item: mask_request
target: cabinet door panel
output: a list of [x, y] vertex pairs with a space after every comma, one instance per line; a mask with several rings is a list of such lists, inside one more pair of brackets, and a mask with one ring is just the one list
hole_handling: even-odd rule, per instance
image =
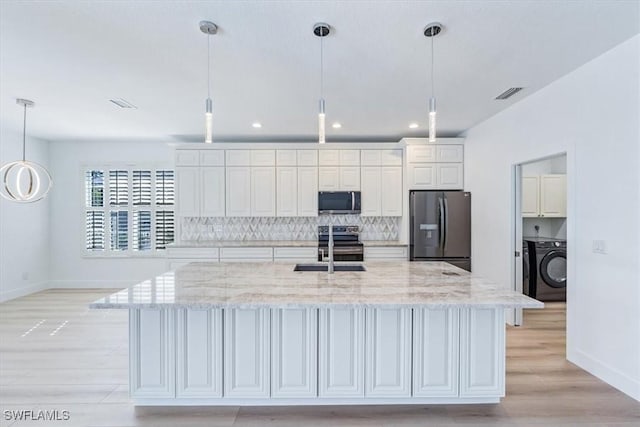
[[338, 166], [340, 163], [340, 159], [339, 150], [329, 149], [325, 149], [321, 150], [318, 150], [319, 166]]
[[298, 181], [297, 186], [297, 204], [298, 202], [297, 213], [298, 216], [309, 216], [313, 217], [318, 215], [318, 167], [299, 167], [297, 171], [297, 177]]
[[276, 165], [280, 167], [281, 166], [297, 166], [297, 150], [276, 150]]
[[458, 396], [458, 322], [459, 314], [457, 309], [414, 309], [413, 326], [414, 340], [413, 353], [413, 395], [421, 397], [448, 396]]
[[421, 164], [419, 165], [409, 165], [408, 170], [410, 189], [436, 189], [436, 164]]
[[339, 156], [340, 166], [360, 166], [360, 150], [346, 150], [342, 149], [344, 150], [339, 150]]
[[364, 397], [364, 309], [319, 309], [319, 397]]
[[176, 361], [177, 369], [177, 397], [222, 397], [222, 309], [182, 309], [177, 311], [177, 335], [176, 339], [177, 349]]
[[269, 341], [269, 309], [225, 309], [224, 317], [224, 397], [243, 398], [265, 398], [270, 396]]
[[224, 150], [200, 150], [200, 166], [225, 166], [225, 154]]
[[366, 316], [367, 327], [366, 348], [367, 359], [366, 364], [366, 397], [409, 397], [411, 393], [411, 309], [367, 309]]
[[340, 176], [338, 167], [319, 167], [319, 191], [338, 191], [340, 184]]
[[436, 148], [436, 162], [463, 163], [463, 145], [437, 145]]
[[540, 214], [545, 217], [566, 217], [566, 175], [555, 174], [553, 175], [542, 175], [540, 178]]
[[295, 167], [278, 167], [277, 170], [276, 196], [277, 198], [276, 215], [280, 217], [291, 216], [297, 216], [298, 194], [297, 185], [298, 187], [297, 168]]
[[272, 397], [295, 398], [301, 398], [316, 397], [317, 393], [317, 309], [272, 309], [272, 380]]
[[307, 166], [318, 167], [318, 150], [297, 150], [297, 166]]
[[200, 169], [201, 179], [201, 216], [206, 217], [221, 217], [225, 216], [225, 171], [224, 167], [203, 167]]
[[452, 163], [450, 164], [437, 164], [437, 189], [463, 189], [463, 165], [459, 163]]
[[262, 150], [259, 149], [255, 150], [251, 150], [250, 157], [251, 155], [251, 166], [275, 166], [276, 159], [276, 155], [275, 150]]
[[358, 191], [361, 189], [360, 176], [360, 167], [339, 167], [339, 190], [348, 191]]
[[175, 166], [179, 167], [180, 166], [199, 166], [199, 150], [176, 150], [175, 155]]
[[247, 167], [226, 167], [226, 217], [237, 216], [251, 216], [251, 168]]
[[361, 170], [362, 195], [361, 204], [361, 216], [381, 216], [381, 198], [382, 194], [381, 168], [379, 167], [373, 166], [371, 167], [362, 167]]
[[144, 398], [148, 397], [155, 398], [175, 398], [174, 322], [172, 310], [148, 309], [131, 309], [129, 313], [130, 319], [129, 325], [130, 329], [130, 392], [132, 397]]
[[505, 356], [505, 334], [504, 309], [491, 309], [461, 309], [460, 324], [460, 359], [461, 363], [460, 380], [460, 397], [504, 396]]
[[522, 179], [522, 217], [537, 217], [540, 211], [539, 206], [539, 176], [524, 176]]
[[361, 150], [361, 166], [381, 166], [381, 150]]
[[276, 216], [276, 192], [275, 167], [251, 167], [251, 216]]
[[195, 167], [176, 167], [176, 194], [177, 214], [181, 217], [196, 217], [200, 216], [200, 189], [199, 168]]
[[225, 161], [226, 166], [251, 166], [251, 154], [250, 150], [231, 150], [225, 150], [225, 157], [226, 163]]
[[428, 163], [436, 161], [436, 145], [412, 145], [407, 147], [408, 157], [408, 163]]
[[381, 216], [402, 216], [403, 208], [403, 192], [402, 171], [402, 167], [390, 167], [381, 167]]

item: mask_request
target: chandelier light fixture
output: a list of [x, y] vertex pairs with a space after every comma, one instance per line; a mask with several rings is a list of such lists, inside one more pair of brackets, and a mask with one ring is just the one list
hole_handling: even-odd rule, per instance
[[319, 37], [320, 41], [320, 97], [319, 102], [318, 125], [318, 143], [323, 145], [326, 141], [325, 136], [325, 107], [324, 92], [323, 69], [323, 38], [330, 34], [331, 28], [327, 23], [316, 23], [313, 28], [313, 32], [315, 36]]
[[33, 107], [35, 102], [25, 99], [17, 99], [17, 104], [22, 105], [24, 109], [23, 120], [22, 160], [14, 161], [3, 165], [0, 169], [0, 175], [2, 178], [2, 186], [0, 189], [0, 195], [5, 198], [11, 201], [21, 203], [28, 203], [37, 201], [43, 199], [48, 193], [52, 185], [52, 178], [46, 169], [40, 164], [26, 160], [26, 112], [28, 107]]
[[198, 26], [202, 32], [207, 35], [207, 96], [205, 110], [205, 143], [212, 143], [212, 128], [213, 124], [212, 103], [210, 92], [211, 81], [210, 60], [210, 41], [211, 35], [217, 34], [218, 26], [212, 22], [208, 21], [201, 21]]
[[427, 25], [424, 30], [424, 35], [431, 39], [431, 96], [429, 100], [428, 134], [428, 141], [432, 143], [436, 141], [436, 102], [434, 86], [434, 39], [442, 30], [442, 24], [435, 22]]

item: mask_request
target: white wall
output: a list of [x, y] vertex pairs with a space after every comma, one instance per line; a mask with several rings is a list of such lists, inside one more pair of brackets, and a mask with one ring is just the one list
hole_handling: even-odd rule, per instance
[[[640, 34], [632, 38], [495, 116], [469, 130], [465, 145], [465, 181], [474, 198], [473, 213], [473, 262], [475, 272], [509, 286], [511, 282], [513, 244], [511, 236], [512, 168], [514, 164], [566, 152], [568, 180], [568, 285], [567, 358], [640, 401], [640, 249], [640, 179], [637, 171], [640, 167], [640, 106], [639, 70]], [[592, 240], [606, 240], [608, 255], [592, 253]]]
[[53, 192], [51, 199], [51, 287], [121, 287], [136, 283], [166, 271], [166, 260], [160, 257], [111, 258], [87, 257], [84, 249], [85, 241], [84, 192], [82, 175], [85, 165], [103, 165], [107, 163], [128, 163], [142, 165], [173, 166], [173, 148], [162, 142], [152, 143], [93, 142], [87, 143], [73, 142], [71, 143], [57, 142], [51, 144], [51, 160], [52, 170], [56, 177], [56, 186], [66, 190]]
[[[12, 202], [0, 197], [0, 301], [11, 299], [47, 288], [49, 275], [49, 197], [34, 203], [23, 204]], [[22, 132], [6, 129], [3, 125], [0, 129], [0, 164], [22, 159]], [[43, 140], [27, 137], [26, 146], [26, 159], [39, 163], [49, 170], [49, 143]], [[18, 114], [22, 112], [16, 107]]]

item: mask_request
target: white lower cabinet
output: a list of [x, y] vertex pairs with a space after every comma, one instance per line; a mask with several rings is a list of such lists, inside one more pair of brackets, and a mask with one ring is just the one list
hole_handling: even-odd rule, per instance
[[504, 396], [505, 356], [505, 334], [504, 309], [497, 308], [475, 309], [461, 309], [460, 322], [460, 397], [469, 397]]
[[393, 309], [371, 308], [366, 311], [366, 383], [365, 397], [411, 397], [411, 324], [412, 320], [411, 309]]
[[311, 398], [317, 396], [317, 309], [271, 309], [271, 349], [272, 353], [271, 378], [271, 396], [275, 398]]
[[130, 368], [129, 373], [130, 395], [135, 398], [175, 398], [175, 365], [174, 354], [175, 350], [174, 335], [174, 311], [162, 309], [130, 309], [129, 314], [129, 346]]
[[459, 322], [459, 309], [422, 309], [416, 308], [413, 312], [413, 396], [420, 397], [454, 397], [458, 395], [458, 376], [459, 342], [458, 326]]
[[269, 340], [270, 334], [270, 318], [268, 309], [225, 309], [224, 317], [224, 396], [232, 398], [266, 398], [270, 396], [270, 344]]
[[223, 392], [222, 387], [222, 348], [223, 344], [222, 335], [222, 309], [181, 309], [177, 311], [176, 328], [176, 397], [180, 398], [207, 397], [222, 397]]
[[318, 393], [320, 397], [364, 397], [364, 309], [337, 309], [319, 309], [319, 357], [318, 372], [319, 380]]

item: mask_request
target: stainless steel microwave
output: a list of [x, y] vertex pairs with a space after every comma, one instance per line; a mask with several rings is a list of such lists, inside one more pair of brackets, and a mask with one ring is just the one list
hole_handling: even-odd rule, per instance
[[318, 192], [318, 210], [319, 214], [361, 214], [361, 191], [348, 191], [326, 192]]

